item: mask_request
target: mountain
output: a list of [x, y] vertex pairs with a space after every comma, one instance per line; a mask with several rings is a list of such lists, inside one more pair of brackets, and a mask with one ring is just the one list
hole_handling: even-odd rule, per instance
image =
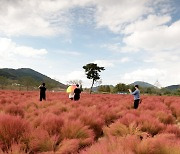
[[180, 85], [171, 85], [163, 88], [166, 88], [164, 89], [172, 90], [176, 90], [180, 88]]
[[132, 85], [139, 85], [140, 87], [149, 88], [154, 87], [152, 88], [157, 88], [157, 87], [153, 85], [146, 82], [140, 81], [134, 81], [136, 82], [129, 84]]
[[22, 78], [23, 77], [27, 77], [27, 76], [32, 78], [37, 81], [41, 83], [41, 82], [46, 81], [50, 82], [54, 84], [63, 89], [67, 87], [66, 85], [55, 80], [34, 70], [29, 68], [12, 69], [8, 68], [2, 68], [4, 69], [0, 69], [0, 76], [2, 76], [12, 80], [18, 80]]

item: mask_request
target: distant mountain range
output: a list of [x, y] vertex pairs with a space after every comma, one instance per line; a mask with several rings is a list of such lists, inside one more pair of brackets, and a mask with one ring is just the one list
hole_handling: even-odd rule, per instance
[[53, 79], [51, 79], [51, 78], [36, 71], [32, 69], [28, 68], [13, 69], [7, 68], [2, 68], [4, 69], [0, 69], [0, 76], [2, 76], [12, 80], [18, 80], [23, 77], [27, 77], [27, 76], [32, 78], [35, 79], [35, 80], [40, 82], [40, 83], [44, 81], [48, 81], [53, 83], [57, 85], [57, 87], [61, 88], [63, 89], [67, 87], [65, 84], [61, 83], [60, 82]]
[[[157, 87], [156, 86], [146, 82], [142, 81], [136, 81], [132, 83], [129, 85], [134, 85], [132, 86], [137, 85], [138, 85], [143, 88], [159, 88]], [[174, 91], [180, 88], [180, 85], [169, 85], [171, 86], [163, 87], [164, 88], [168, 90], [173, 91]], [[97, 92], [99, 87], [98, 85], [97, 87], [93, 87], [92, 90], [92, 91]], [[113, 87], [112, 84], [111, 86]]]
[[157, 88], [157, 87], [149, 83], [141, 81], [136, 81], [136, 82], [129, 84], [132, 85], [140, 85], [138, 86], [146, 88], [150, 87], [151, 89], [151, 87], [156, 88]]
[[[146, 82], [141, 81], [137, 81], [129, 85], [140, 85], [138, 86], [146, 88], [150, 87], [151, 89], [151, 87], [156, 88], [157, 88], [157, 87], [153, 85]], [[163, 87], [164, 88], [168, 90], [176, 90], [180, 88], [180, 85], [169, 85], [171, 86]]]
[[176, 90], [180, 88], [180, 85], [173, 85], [165, 87], [166, 89], [171, 90]]
[[[23, 77], [27, 77], [27, 76], [31, 77], [37, 81], [39, 81], [41, 83], [43, 81], [49, 81], [53, 83], [58, 87], [64, 89], [68, 86], [64, 84], [51, 78], [36, 71], [32, 69], [28, 68], [13, 69], [9, 68], [2, 68], [4, 69], [0, 69], [0, 76], [3, 76], [9, 79], [14, 80], [18, 80]], [[136, 84], [140, 86], [140, 87], [149, 88], [147, 87], [152, 87], [157, 88], [157, 87], [149, 83], [141, 81], [136, 81], [136, 82], [129, 84], [132, 85], [136, 85]], [[180, 88], [180, 85], [171, 85], [163, 88], [166, 88], [164, 89], [171, 90], [176, 90]], [[97, 91], [98, 87], [93, 87], [93, 91]]]

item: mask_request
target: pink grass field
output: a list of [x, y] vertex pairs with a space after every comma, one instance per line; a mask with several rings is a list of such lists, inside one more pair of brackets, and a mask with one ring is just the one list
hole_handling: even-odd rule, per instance
[[0, 154], [38, 154], [36, 153], [45, 154], [121, 154], [180, 154], [180, 97], [170, 96], [142, 96], [142, 102], [137, 110], [133, 110], [133, 97], [130, 95], [106, 94], [94, 94], [82, 93], [80, 101], [72, 101], [68, 99], [68, 94], [64, 92], [47, 92], [47, 100], [40, 102], [39, 99], [39, 92], [37, 91], [30, 92], [18, 91], [0, 91]]

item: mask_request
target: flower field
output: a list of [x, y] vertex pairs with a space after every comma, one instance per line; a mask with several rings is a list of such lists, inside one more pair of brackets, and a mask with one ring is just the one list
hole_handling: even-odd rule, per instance
[[17, 91], [0, 91], [0, 154], [56, 154], [132, 154], [180, 154], [180, 97], [170, 96], [142, 96], [142, 102], [137, 110], [133, 110], [133, 96], [129, 95], [107, 94], [94, 94], [82, 93], [80, 100], [75, 102], [68, 99], [67, 93], [61, 92], [47, 92], [47, 100], [40, 102], [39, 99], [39, 92], [35, 91], [31, 92]]

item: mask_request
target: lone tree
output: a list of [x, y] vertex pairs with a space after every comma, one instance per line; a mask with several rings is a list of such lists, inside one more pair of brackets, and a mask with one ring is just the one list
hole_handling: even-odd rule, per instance
[[90, 94], [92, 92], [92, 88], [94, 84], [94, 82], [100, 79], [99, 71], [100, 72], [104, 70], [106, 69], [104, 67], [100, 67], [96, 65], [98, 64], [90, 63], [88, 65], [87, 63], [84, 67], [83, 65], [83, 69], [85, 69], [85, 73], [86, 73], [88, 79], [93, 79], [91, 88], [90, 89]]

